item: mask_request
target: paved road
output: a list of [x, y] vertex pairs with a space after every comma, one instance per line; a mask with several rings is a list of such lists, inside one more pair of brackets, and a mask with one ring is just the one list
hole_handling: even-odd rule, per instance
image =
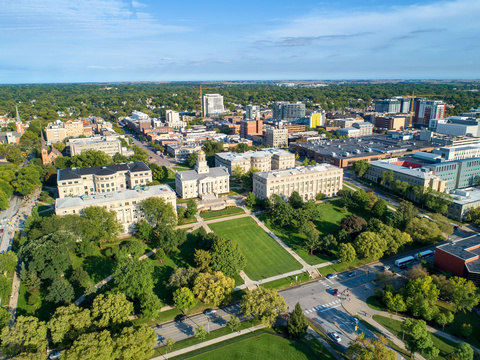
[[209, 315], [199, 314], [187, 317], [187, 319], [183, 321], [176, 321], [165, 323], [158, 328], [153, 328], [160, 337], [158, 341], [158, 346], [163, 346], [168, 338], [174, 339], [176, 341], [183, 340], [193, 336], [197, 327], [203, 325], [206, 331], [211, 331], [216, 330], [226, 326], [226, 323], [232, 314], [235, 314], [242, 321], [249, 320], [241, 316], [240, 307], [237, 303], [236, 305], [231, 305], [221, 309], [217, 309], [215, 313]]
[[[0, 212], [0, 229], [3, 229], [0, 239], [1, 240], [0, 247], [0, 252], [8, 251], [11, 247], [15, 228], [14, 224], [16, 220], [16, 216], [22, 204], [22, 198], [17, 196], [12, 196], [9, 202], [10, 208]], [[11, 222], [11, 224], [8, 223]]]
[[141, 141], [137, 140], [130, 134], [128, 134], [130, 137], [133, 144], [138, 146], [145, 150], [149, 155], [151, 158], [148, 162], [154, 163], [161, 166], [171, 167], [177, 164], [176, 162], [163, 155], [157, 155], [154, 149], [147, 144]]

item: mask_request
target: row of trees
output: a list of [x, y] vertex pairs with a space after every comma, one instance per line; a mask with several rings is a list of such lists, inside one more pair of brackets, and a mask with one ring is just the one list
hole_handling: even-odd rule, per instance
[[6, 165], [2, 165], [0, 171], [0, 209], [5, 209], [9, 208], [9, 199], [16, 191], [22, 195], [28, 195], [34, 192], [37, 187], [41, 184], [42, 179], [45, 179], [46, 173], [42, 167], [32, 164], [22, 167], [8, 164]]

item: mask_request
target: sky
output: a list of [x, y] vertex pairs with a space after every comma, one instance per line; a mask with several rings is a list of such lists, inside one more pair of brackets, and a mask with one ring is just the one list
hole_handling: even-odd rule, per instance
[[480, 79], [480, 0], [439, 1], [382, 0], [294, 1], [290, 0], [196, 1], [133, 0], [0, 0], [0, 84], [29, 83], [161, 81], [252, 80], [418, 79]]

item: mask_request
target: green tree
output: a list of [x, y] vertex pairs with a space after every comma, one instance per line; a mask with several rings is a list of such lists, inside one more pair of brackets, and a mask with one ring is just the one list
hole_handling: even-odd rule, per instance
[[197, 204], [195, 200], [193, 199], [189, 199], [187, 202], [186, 218], [190, 219], [194, 217], [198, 211]]
[[306, 237], [306, 239], [304, 243], [305, 248], [310, 252], [308, 253], [312, 255], [314, 251], [319, 249], [321, 245], [320, 238], [320, 234], [313, 223], [309, 221], [302, 227], [302, 231]]
[[176, 217], [174, 209], [172, 205], [166, 203], [164, 199], [157, 197], [151, 197], [144, 200], [140, 203], [140, 207], [147, 221], [158, 226], [162, 226], [174, 225], [176, 222]]
[[173, 347], [176, 342], [175, 340], [171, 338], [167, 338], [166, 341], [165, 346], [167, 351], [171, 351]]
[[84, 213], [83, 216], [85, 220], [84, 236], [89, 239], [98, 242], [105, 240], [110, 241], [116, 239], [123, 227], [122, 226], [118, 219], [115, 211], [109, 211], [103, 207], [99, 206], [91, 206], [84, 209]]
[[193, 286], [194, 281], [198, 274], [198, 269], [191, 267], [186, 268], [175, 268], [171, 275], [168, 282], [168, 286], [174, 288], [189, 287], [189, 288]]
[[291, 205], [293, 209], [300, 209], [304, 206], [304, 202], [302, 197], [301, 197], [297, 191], [293, 191], [288, 200], [289, 204]]
[[449, 281], [448, 288], [449, 286], [449, 298], [454, 305], [455, 311], [471, 311], [473, 307], [478, 305], [480, 299], [480, 295], [477, 288], [473, 282], [464, 278], [458, 277], [452, 277]]
[[158, 315], [158, 311], [162, 308], [162, 302], [155, 293], [152, 291], [141, 295], [140, 298], [141, 310], [142, 314], [142, 318], [147, 319], [154, 319]]
[[449, 219], [442, 215], [437, 213], [434, 213], [430, 215], [431, 218], [436, 224], [439, 228], [442, 233], [446, 236], [453, 234], [453, 232], [454, 228]]
[[134, 299], [145, 295], [153, 291], [154, 283], [152, 275], [154, 270], [153, 264], [149, 261], [142, 261], [132, 258], [125, 258], [118, 262], [115, 273], [114, 282], [116, 289], [130, 299]]
[[152, 170], [152, 179], [155, 180], [160, 181], [168, 177], [168, 170], [166, 170], [166, 168], [162, 166], [160, 166], [154, 163], [149, 163], [148, 165], [151, 170]]
[[67, 307], [58, 307], [48, 323], [48, 328], [50, 332], [53, 343], [58, 344], [71, 345], [69, 344], [81, 334], [88, 331], [88, 330], [91, 325], [91, 317], [89, 309], [83, 309], [72, 304]]
[[238, 181], [242, 180], [243, 178], [246, 174], [245, 170], [240, 166], [236, 165], [232, 171], [231, 178]]
[[352, 200], [356, 207], [360, 209], [363, 209], [367, 207], [371, 200], [369, 195], [365, 190], [361, 189], [359, 189], [353, 193]]
[[474, 356], [474, 351], [471, 346], [467, 343], [459, 343], [456, 348], [455, 350], [452, 358], [455, 360], [473, 360]]
[[40, 180], [40, 176], [42, 172], [41, 168], [35, 165], [31, 164], [21, 168], [18, 172], [17, 177], [12, 183], [16, 191], [17, 191], [23, 195], [27, 195], [33, 192], [37, 186], [41, 184]]
[[244, 268], [246, 261], [245, 257], [241, 251], [238, 245], [234, 240], [219, 238], [217, 238], [214, 242], [213, 246], [211, 250], [212, 258], [212, 269], [216, 271], [220, 271], [227, 276], [232, 276], [237, 273]]
[[240, 321], [236, 316], [232, 314], [226, 324], [229, 329], [233, 332], [237, 330], [239, 327], [241, 322]]
[[64, 143], [60, 142], [57, 142], [53, 144], [53, 147], [60, 152], [61, 152], [65, 149], [66, 145]]
[[467, 338], [472, 334], [473, 330], [471, 324], [464, 323], [461, 328], [460, 331], [463, 337]]
[[253, 209], [257, 201], [257, 199], [253, 192], [248, 192], [246, 199], [246, 207], [250, 209]]
[[13, 274], [17, 265], [18, 261], [17, 257], [13, 251], [10, 251], [6, 252], [2, 253], [4, 254], [0, 254], [0, 269], [7, 272], [7, 274]]
[[55, 304], [62, 303], [67, 303], [73, 300], [74, 296], [74, 290], [72, 285], [66, 280], [56, 279], [48, 289], [48, 294], [45, 299], [50, 302], [57, 303]]
[[115, 360], [114, 344], [115, 345], [110, 333], [108, 330], [104, 330], [100, 332], [85, 333], [81, 335], [74, 341], [72, 346], [65, 352], [65, 359], [70, 360], [82, 359], [83, 360], [96, 360], [100, 359], [105, 360]]
[[205, 303], [210, 303], [216, 306], [218, 306], [227, 299], [228, 299], [233, 292], [235, 285], [235, 280], [232, 278], [226, 277], [222, 272], [218, 271], [212, 274], [208, 273], [201, 273], [195, 278], [193, 292], [198, 298], [200, 300]]
[[418, 278], [409, 281], [405, 289], [405, 296], [408, 310], [416, 317], [422, 316], [427, 320], [432, 320], [438, 312], [438, 308], [435, 304], [438, 299], [439, 291], [433, 282], [431, 276], [426, 276], [422, 278]]
[[202, 324], [195, 329], [194, 337], [199, 340], [202, 341], [203, 341], [208, 334], [206, 330], [204, 328]]
[[354, 261], [356, 257], [356, 252], [354, 247], [349, 243], [340, 243], [338, 247], [338, 251], [339, 257], [343, 263], [350, 263]]
[[359, 161], [355, 161], [352, 166], [350, 170], [351, 170], [359, 177], [363, 177], [363, 176], [371, 166], [370, 163], [365, 160], [361, 160]]
[[[480, 223], [480, 207], [478, 207], [470, 209], [466, 216], [465, 220], [468, 222], [472, 222], [476, 224]], [[480, 177], [479, 178], [480, 180]]]
[[450, 323], [453, 322], [454, 318], [454, 316], [451, 312], [447, 311], [445, 312], [439, 312], [436, 317], [435, 320], [438, 325], [442, 326], [442, 331], [444, 331], [445, 327], [445, 325]]
[[372, 232], [366, 232], [362, 233], [355, 239], [354, 246], [357, 253], [362, 255], [364, 258], [368, 258], [373, 260], [377, 260], [381, 258], [384, 254], [387, 249], [387, 244], [386, 240], [377, 234]]
[[9, 313], [7, 308], [1, 307], [0, 310], [0, 332], [7, 326], [11, 319], [11, 314]]
[[345, 229], [349, 234], [353, 234], [354, 237], [359, 233], [363, 231], [367, 228], [367, 223], [365, 219], [354, 214], [353, 214], [345, 218], [344, 217], [341, 221], [341, 225], [342, 229]]
[[395, 351], [390, 349], [386, 346], [387, 342], [386, 338], [382, 335], [380, 335], [379, 339], [374, 339], [368, 338], [362, 333], [356, 336], [358, 337], [354, 341], [350, 343], [346, 353], [348, 358], [352, 359], [363, 360], [381, 360], [396, 360], [396, 355]]
[[116, 293], [118, 294], [98, 295], [94, 300], [91, 309], [91, 314], [94, 324], [99, 327], [109, 327], [113, 325], [118, 325], [126, 323], [129, 319], [129, 317], [133, 312], [133, 304], [127, 300], [125, 294], [121, 293]]
[[287, 325], [288, 333], [292, 338], [296, 338], [300, 339], [306, 334], [308, 326], [307, 320], [299, 303], [297, 302], [294, 310], [289, 317]]
[[200, 249], [196, 249], [195, 251], [194, 260], [195, 264], [197, 267], [198, 271], [203, 272], [210, 272], [210, 266], [212, 261], [212, 257], [210, 252], [205, 250]]
[[432, 359], [438, 356], [439, 351], [434, 345], [430, 335], [427, 330], [425, 321], [421, 320], [416, 320], [408, 318], [403, 322], [402, 327], [405, 332], [405, 343], [407, 348], [411, 353], [412, 358], [414, 353], [418, 352], [422, 355], [428, 359]]
[[250, 168], [247, 172], [243, 177], [242, 179], [243, 187], [247, 189], [252, 189], [253, 187], [253, 174], [260, 171], [258, 169]]
[[414, 218], [408, 222], [406, 227], [405, 232], [411, 235], [412, 238], [422, 243], [427, 244], [432, 244], [444, 240], [444, 237], [442, 233], [436, 223], [424, 218]]
[[185, 163], [188, 167], [193, 168], [195, 165], [197, 161], [198, 157], [196, 152], [192, 152], [188, 157]]
[[176, 307], [180, 310], [186, 315], [189, 309], [193, 307], [197, 302], [193, 293], [191, 290], [185, 287], [184, 287], [177, 289], [173, 294], [173, 300]]
[[70, 277], [70, 281], [84, 287], [89, 283], [90, 279], [90, 277], [86, 271], [81, 267], [76, 267], [73, 271], [71, 276]]
[[100, 150], [96, 150], [90, 149], [92, 150], [87, 150], [83, 151], [79, 154], [74, 156], [70, 158], [71, 167], [81, 168], [92, 167], [96, 167], [110, 165], [112, 161], [111, 157], [104, 152]]
[[247, 317], [252, 315], [260, 319], [263, 324], [268, 327], [271, 327], [278, 316], [286, 311], [286, 305], [282, 296], [278, 293], [276, 289], [266, 289], [262, 287], [258, 287], [253, 290], [249, 291], [242, 297], [241, 306], [242, 313]]
[[411, 202], [406, 201], [402, 201], [399, 206], [397, 210], [397, 212], [401, 213], [403, 218], [404, 224], [406, 224], [412, 220], [413, 219], [417, 217], [418, 213], [417, 209], [414, 206]]
[[381, 179], [380, 183], [384, 185], [387, 185], [393, 182], [394, 182], [394, 175], [393, 171], [389, 170], [391, 171], [384, 171], [382, 175], [382, 179]]
[[163, 249], [165, 253], [170, 254], [178, 252], [178, 247], [182, 245], [186, 240], [186, 231], [182, 229], [173, 230], [172, 226], [162, 227], [157, 227], [153, 233], [154, 235], [151, 242], [155, 247], [159, 247]]
[[380, 218], [382, 218], [386, 212], [387, 210], [387, 203], [386, 201], [382, 199], [378, 199], [375, 203], [372, 209], [372, 213], [375, 217]]
[[120, 358], [124, 360], [144, 360], [152, 358], [157, 339], [157, 335], [153, 329], [144, 324], [136, 327], [131, 326], [124, 328], [119, 335], [115, 337], [114, 342], [115, 354], [115, 358]]
[[2, 356], [26, 356], [30, 354], [37, 354], [38, 357], [46, 349], [47, 343], [47, 328], [44, 322], [39, 321], [36, 317], [30, 316], [18, 316], [13, 327], [12, 328], [4, 327], [1, 334], [2, 344]]

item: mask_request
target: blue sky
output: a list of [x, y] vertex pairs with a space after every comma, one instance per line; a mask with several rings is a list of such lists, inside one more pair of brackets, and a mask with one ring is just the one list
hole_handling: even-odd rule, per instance
[[291, 1], [282, 0], [208, 1], [36, 0], [0, 0], [0, 83], [90, 82], [119, 81], [257, 80], [296, 79], [480, 79], [480, 0], [436, 1], [387, 0]]

